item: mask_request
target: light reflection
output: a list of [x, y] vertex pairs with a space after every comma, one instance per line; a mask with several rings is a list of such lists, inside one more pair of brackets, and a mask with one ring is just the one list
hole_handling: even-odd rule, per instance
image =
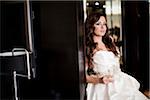
[[106, 14], [109, 15], [111, 14], [111, 10], [112, 10], [112, 14], [121, 14], [121, 0], [112, 0], [112, 8], [111, 5], [111, 1], [106, 1]]

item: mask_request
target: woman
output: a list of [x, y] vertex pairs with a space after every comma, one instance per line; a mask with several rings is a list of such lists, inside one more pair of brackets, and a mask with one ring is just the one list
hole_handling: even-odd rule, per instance
[[96, 13], [92, 13], [87, 17], [85, 25], [86, 39], [86, 52], [87, 66], [86, 70], [87, 88], [86, 87], [87, 95], [87, 100], [147, 100], [146, 96], [145, 96], [138, 90], [140, 86], [139, 82], [134, 78], [126, 73], [122, 72], [119, 66], [119, 53], [115, 45], [112, 41], [111, 37], [108, 35], [107, 31], [108, 29], [106, 19], [106, 15], [104, 14]]

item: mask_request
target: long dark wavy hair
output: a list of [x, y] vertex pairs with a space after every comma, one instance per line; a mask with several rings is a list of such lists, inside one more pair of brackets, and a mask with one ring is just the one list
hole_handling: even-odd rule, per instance
[[[86, 43], [86, 55], [88, 66], [89, 68], [93, 68], [93, 64], [92, 63], [93, 59], [92, 58], [94, 54], [93, 52], [96, 48], [97, 47], [97, 43], [95, 41], [94, 43], [93, 37], [95, 33], [94, 32], [95, 29], [94, 24], [98, 21], [101, 16], [104, 16], [106, 20], [106, 14], [95, 12], [97, 13], [91, 13], [87, 18], [85, 22], [85, 31], [86, 39], [85, 37], [86, 41], [85, 39]], [[113, 52], [117, 57], [118, 53], [119, 52], [117, 52], [115, 44], [113, 43], [111, 38], [110, 37], [108, 33], [108, 27], [106, 24], [107, 29], [105, 34], [102, 38], [102, 40], [108, 50]]]

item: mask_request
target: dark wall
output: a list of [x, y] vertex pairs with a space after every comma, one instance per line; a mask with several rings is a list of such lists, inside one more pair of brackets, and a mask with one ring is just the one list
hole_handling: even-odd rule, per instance
[[1, 47], [0, 45], [0, 50], [1, 52], [8, 51], [12, 50], [12, 49], [17, 47], [20, 48], [28, 48], [27, 45], [27, 37], [26, 35], [27, 33], [25, 21], [25, 15], [24, 8], [25, 10], [24, 3], [25, 2], [7, 2], [1, 1], [0, 7], [1, 11], [1, 20], [0, 18], [1, 22], [1, 29], [0, 34], [1, 32], [0, 38], [1, 42], [0, 40]]
[[145, 90], [149, 89], [149, 67], [149, 5], [148, 1], [122, 1], [122, 20], [123, 38], [123, 46], [124, 62], [125, 68], [127, 72], [137, 78], [138, 80], [141, 84], [141, 90]]
[[[33, 20], [34, 32], [36, 37], [35, 40], [35, 46], [37, 53], [37, 59], [38, 59], [37, 63], [39, 68], [37, 73], [40, 81], [41, 82], [41, 86], [43, 93], [42, 92], [43, 97], [47, 98], [76, 99], [80, 99], [84, 94], [80, 96], [80, 85], [81, 83], [79, 79], [79, 58], [78, 60], [79, 44], [78, 46], [79, 39], [78, 34], [79, 36], [79, 32], [78, 30], [79, 26], [78, 23], [83, 20], [77, 18], [83, 14], [78, 12], [80, 11], [78, 10], [82, 10], [82, 3], [80, 2], [76, 2], [70, 1], [71, 2], [64, 1], [62, 2], [58, 1], [54, 2], [50, 1], [52, 2], [33, 2], [32, 5], [33, 10], [35, 15], [35, 19]], [[80, 67], [84, 67], [83, 65]], [[82, 70], [82, 74], [84, 74], [83, 72]]]

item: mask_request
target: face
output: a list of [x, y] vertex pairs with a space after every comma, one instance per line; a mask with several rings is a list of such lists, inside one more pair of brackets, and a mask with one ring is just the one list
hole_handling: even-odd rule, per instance
[[104, 36], [106, 32], [107, 29], [106, 24], [106, 20], [104, 16], [101, 16], [99, 20], [94, 24], [95, 30], [94, 31], [95, 35], [100, 36]]

